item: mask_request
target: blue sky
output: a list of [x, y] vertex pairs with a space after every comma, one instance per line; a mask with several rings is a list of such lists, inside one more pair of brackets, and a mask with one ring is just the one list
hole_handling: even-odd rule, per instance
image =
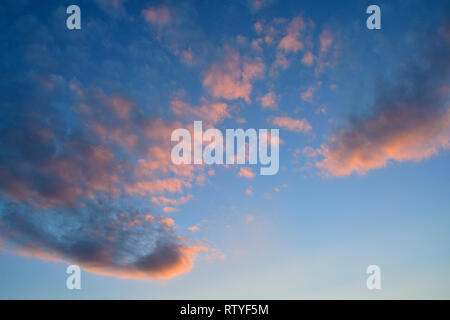
[[[450, 276], [449, 140], [450, 136], [449, 85], [450, 31], [448, 17], [449, 1], [301, 1], [262, 0], [258, 1], [52, 1], [38, 2], [4, 0], [0, 6], [1, 74], [0, 171], [0, 298], [121, 299], [259, 298], [264, 299], [333, 298], [449, 298]], [[181, 127], [190, 129], [196, 119], [223, 131], [230, 128], [280, 128], [280, 171], [275, 175], [263, 177], [253, 165], [174, 165], [170, 160], [172, 130]], [[67, 265], [76, 263], [82, 267], [82, 290], [66, 290]], [[367, 30], [365, 9], [373, 3], [381, 7], [382, 30]], [[381, 268], [382, 290], [366, 289], [366, 267], [375, 264]], [[66, 29], [66, 7], [76, 3], [81, 9], [81, 30]]]

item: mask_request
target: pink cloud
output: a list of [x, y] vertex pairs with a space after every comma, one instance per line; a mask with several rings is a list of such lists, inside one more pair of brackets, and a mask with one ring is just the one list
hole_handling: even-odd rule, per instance
[[262, 108], [268, 108], [277, 109], [276, 96], [275, 92], [271, 91], [265, 95], [259, 98], [258, 100], [260, 100]]
[[98, 135], [103, 142], [111, 141], [116, 143], [122, 146], [130, 148], [134, 147], [138, 141], [138, 136], [135, 134], [124, 128], [118, 127], [113, 127], [109, 128], [102, 125], [103, 124], [95, 123], [88, 126], [92, 131]]
[[301, 61], [303, 64], [307, 66], [311, 66], [314, 62], [314, 54], [313, 56], [312, 52], [308, 51], [303, 57]]
[[253, 48], [258, 51], [262, 51], [263, 49], [262, 45], [264, 41], [263, 38], [257, 38], [252, 41], [252, 43], [251, 43]]
[[301, 31], [305, 29], [305, 23], [301, 17], [295, 17], [290, 23], [287, 28], [287, 35], [282, 38], [278, 45], [278, 49], [282, 50], [286, 52], [296, 52], [304, 48], [304, 44], [300, 38], [301, 34]]
[[238, 176], [250, 179], [254, 178], [256, 174], [248, 167], [241, 167], [238, 173]]
[[143, 14], [146, 21], [152, 24], [156, 25], [160, 27], [167, 25], [171, 20], [171, 16], [170, 11], [167, 7], [163, 6], [159, 6], [161, 7], [150, 7], [142, 11]]
[[310, 131], [312, 128], [308, 121], [305, 119], [296, 119], [285, 116], [283, 117], [274, 117], [272, 121], [274, 125], [287, 130], [290, 131], [297, 132], [301, 132], [305, 133]]
[[322, 83], [320, 81], [315, 84], [315, 85], [310, 86], [305, 90], [307, 91], [302, 92], [301, 95], [302, 100], [309, 102], [312, 102], [314, 97], [314, 94], [317, 89], [321, 87]]
[[249, 3], [252, 9], [256, 11], [261, 9], [264, 7], [269, 6], [272, 2], [273, 4], [274, 0], [247, 0]]
[[320, 38], [320, 51], [324, 53], [327, 52], [333, 43], [334, 40], [332, 35], [330, 31], [326, 30], [325, 30], [321, 33]]
[[206, 72], [203, 81], [203, 85], [214, 98], [223, 98], [229, 100], [233, 100], [241, 98], [245, 100], [247, 103], [251, 103], [250, 95], [252, 91], [252, 80], [260, 77], [263, 75], [265, 67], [261, 59], [257, 58], [253, 60], [246, 58], [242, 58], [238, 53], [228, 50], [224, 60], [219, 63], [214, 63]]
[[186, 49], [188, 50], [183, 50], [181, 53], [181, 57], [183, 61], [184, 62], [189, 65], [192, 65], [193, 63], [193, 53], [191, 49], [191, 48]]
[[257, 22], [253, 25], [254, 27], [254, 28], [257, 33], [261, 33], [263, 30], [263, 26], [261, 22]]
[[272, 67], [272, 74], [275, 73], [276, 73], [275, 70], [276, 68], [287, 69], [290, 63], [284, 54], [280, 52], [279, 51], [276, 55], [276, 59], [273, 64]]
[[120, 96], [113, 96], [107, 100], [108, 105], [115, 114], [119, 117], [124, 119], [128, 118], [129, 115], [132, 108], [134, 108], [134, 103]]
[[171, 101], [171, 110], [174, 115], [180, 116], [184, 119], [196, 120], [200, 120], [204, 121], [208, 125], [214, 126], [216, 124], [222, 122], [226, 118], [231, 117], [228, 111], [228, 106], [226, 103], [218, 102], [210, 102], [202, 98], [202, 105], [198, 107], [193, 107], [179, 99], [180, 98], [176, 98]]

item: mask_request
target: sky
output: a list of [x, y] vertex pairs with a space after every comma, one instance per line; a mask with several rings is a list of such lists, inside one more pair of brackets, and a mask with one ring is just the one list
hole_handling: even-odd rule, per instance
[[[60, 1], [3, 0], [0, 5], [0, 286], [0, 299], [450, 299], [450, 58], [449, 1], [422, 1], [325, 1], [252, 0], [232, 1], [148, 1], [126, 0]], [[178, 127], [193, 131], [194, 121], [202, 121], [205, 129], [279, 129], [279, 171], [273, 175], [260, 175], [260, 164], [173, 164], [171, 134]], [[77, 4], [81, 11], [81, 30], [69, 30], [66, 25], [68, 5]], [[374, 4], [381, 8], [381, 30], [368, 30], [366, 7]], [[81, 290], [66, 289], [67, 266], [81, 266]], [[381, 268], [381, 290], [368, 290], [366, 268], [372, 264]]]

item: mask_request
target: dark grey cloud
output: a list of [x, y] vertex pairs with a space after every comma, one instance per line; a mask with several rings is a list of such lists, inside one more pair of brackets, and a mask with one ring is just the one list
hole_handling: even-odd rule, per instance
[[205, 248], [187, 246], [175, 235], [175, 229], [165, 222], [164, 218], [160, 218], [149, 215], [147, 210], [132, 211], [126, 206], [122, 208], [105, 203], [95, 202], [90, 202], [81, 207], [63, 210], [44, 210], [13, 202], [2, 203], [0, 214], [0, 239], [6, 243], [4, 248], [28, 256], [80, 264], [86, 269], [96, 273], [112, 275], [120, 277], [143, 278], [169, 278], [190, 269], [196, 252]]

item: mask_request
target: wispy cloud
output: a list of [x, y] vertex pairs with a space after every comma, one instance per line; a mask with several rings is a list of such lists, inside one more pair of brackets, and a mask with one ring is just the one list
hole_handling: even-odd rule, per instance
[[274, 125], [289, 131], [297, 132], [301, 132], [305, 133], [310, 131], [312, 128], [308, 121], [305, 119], [297, 119], [286, 116], [277, 116], [272, 119], [273, 126]]

